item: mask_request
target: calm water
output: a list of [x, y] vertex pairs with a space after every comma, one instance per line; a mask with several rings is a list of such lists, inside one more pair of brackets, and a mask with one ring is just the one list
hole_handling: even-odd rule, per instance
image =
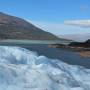
[[24, 45], [37, 44], [68, 44], [73, 41], [61, 40], [63, 39], [59, 40], [17, 40], [13, 39], [15, 40], [11, 39], [6, 39], [8, 40], [2, 40], [1, 39], [0, 44], [8, 44], [15, 45], [15, 44], [19, 45], [24, 44]]
[[49, 58], [58, 59], [72, 65], [80, 65], [85, 67], [90, 68], [90, 58], [85, 58], [80, 56], [78, 53], [66, 50], [63, 49], [53, 48], [48, 47], [48, 45], [31, 45], [27, 46], [29, 45], [25, 46], [22, 45], [22, 47], [23, 47], [36, 52], [40, 55], [43, 55], [49, 57]]

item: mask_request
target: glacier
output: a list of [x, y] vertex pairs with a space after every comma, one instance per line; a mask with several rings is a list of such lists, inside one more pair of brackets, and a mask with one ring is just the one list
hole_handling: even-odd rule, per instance
[[42, 55], [43, 56], [39, 56], [36, 52], [30, 51], [24, 48], [19, 47], [7, 46], [0, 46], [0, 90], [90, 90], [90, 69], [87, 69], [81, 66], [74, 65], [70, 65], [65, 63], [60, 60], [55, 59], [51, 59]]

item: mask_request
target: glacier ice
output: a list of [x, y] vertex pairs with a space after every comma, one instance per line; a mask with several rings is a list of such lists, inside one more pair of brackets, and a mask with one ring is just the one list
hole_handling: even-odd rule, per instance
[[30, 51], [26, 49], [18, 47], [4, 46], [0, 46], [0, 90], [90, 90], [90, 69], [85, 69], [84, 67], [73, 65], [69, 65], [59, 60], [50, 59], [44, 56], [38, 56], [38, 54], [36, 52]]

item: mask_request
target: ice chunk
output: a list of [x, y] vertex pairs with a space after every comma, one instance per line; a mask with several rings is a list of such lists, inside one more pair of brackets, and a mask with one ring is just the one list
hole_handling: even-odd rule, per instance
[[86, 69], [80, 66], [70, 65], [66, 64], [59, 60], [50, 59], [44, 56], [38, 56], [37, 53], [33, 52], [23, 48], [18, 47], [0, 46], [0, 90], [90, 90], [90, 70], [88, 69]]

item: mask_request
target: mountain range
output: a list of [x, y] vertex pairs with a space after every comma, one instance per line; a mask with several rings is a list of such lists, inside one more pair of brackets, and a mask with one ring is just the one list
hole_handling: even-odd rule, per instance
[[59, 40], [59, 38], [58, 37], [54, 35], [39, 28], [30, 23], [25, 20], [24, 19], [13, 16], [0, 12], [0, 39], [22, 39], [37, 40]]
[[90, 33], [86, 33], [82, 34], [70, 34], [64, 35], [60, 35], [57, 37], [69, 39], [74, 41], [83, 42], [88, 41], [86, 40], [90, 39]]

